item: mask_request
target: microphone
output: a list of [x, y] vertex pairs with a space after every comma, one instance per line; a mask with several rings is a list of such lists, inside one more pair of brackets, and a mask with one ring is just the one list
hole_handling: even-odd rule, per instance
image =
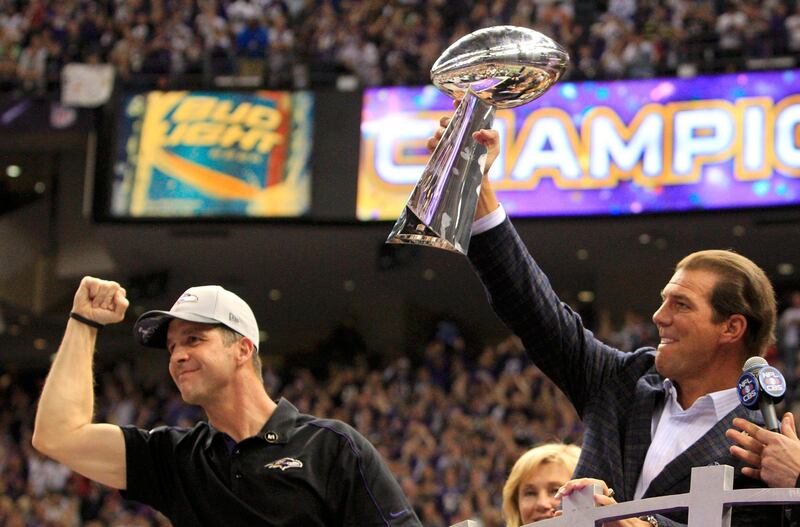
[[743, 367], [743, 372], [739, 379], [737, 387], [738, 394], [741, 404], [750, 410], [760, 409], [767, 429], [771, 431], [780, 433], [780, 426], [775, 409], [775, 404], [781, 402], [786, 392], [786, 382], [782, 374], [775, 368], [769, 365], [764, 358], [756, 356], [748, 358]]

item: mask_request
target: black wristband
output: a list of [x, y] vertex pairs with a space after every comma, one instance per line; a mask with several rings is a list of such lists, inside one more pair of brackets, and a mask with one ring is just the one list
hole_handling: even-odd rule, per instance
[[98, 330], [102, 330], [105, 326], [99, 323], [74, 312], [70, 312], [70, 318], [74, 319], [82, 323]]

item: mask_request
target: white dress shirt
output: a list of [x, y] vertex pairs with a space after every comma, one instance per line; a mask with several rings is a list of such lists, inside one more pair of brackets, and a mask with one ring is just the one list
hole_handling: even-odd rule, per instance
[[735, 387], [711, 393], [698, 398], [690, 408], [684, 410], [679, 403], [675, 386], [669, 379], [664, 379], [666, 394], [664, 405], [654, 411], [651, 428], [652, 441], [646, 455], [642, 470], [635, 490], [634, 499], [640, 499], [651, 483], [664, 468], [668, 464], [704, 435], [720, 420], [740, 404]]
[[477, 220], [473, 222], [472, 226], [471, 235], [476, 235], [487, 231], [501, 224], [507, 216], [502, 204], [500, 204], [497, 209]]

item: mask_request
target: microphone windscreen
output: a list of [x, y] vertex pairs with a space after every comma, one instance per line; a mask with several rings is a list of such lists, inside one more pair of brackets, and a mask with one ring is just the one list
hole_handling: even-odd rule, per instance
[[747, 359], [743, 366], [743, 371], [748, 371], [753, 369], [757, 369], [768, 365], [768, 362], [762, 357], [758, 356], [754, 356]]

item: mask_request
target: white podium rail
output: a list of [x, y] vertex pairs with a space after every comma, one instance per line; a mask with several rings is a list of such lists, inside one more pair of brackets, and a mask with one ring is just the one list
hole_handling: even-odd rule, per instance
[[[594, 487], [587, 487], [564, 498], [562, 502], [562, 516], [529, 524], [524, 527], [593, 527], [602, 522], [666, 512], [682, 509], [688, 509], [688, 527], [730, 527], [732, 505], [754, 505], [800, 503], [800, 489], [775, 489], [769, 488], [747, 489], [733, 489], [733, 467], [726, 465], [715, 466], [697, 467], [692, 469], [689, 493], [636, 500], [603, 507], [596, 506], [593, 499]], [[480, 523], [473, 520], [466, 520], [450, 527], [479, 527]]]

